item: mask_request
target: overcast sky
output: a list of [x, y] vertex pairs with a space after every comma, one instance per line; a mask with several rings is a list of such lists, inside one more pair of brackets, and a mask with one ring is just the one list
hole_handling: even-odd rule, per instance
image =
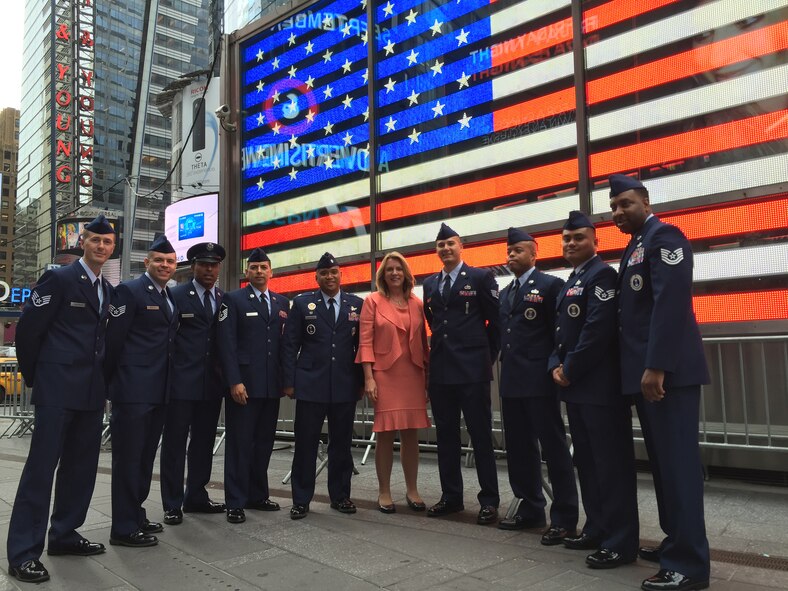
[[23, 0], [0, 0], [2, 11], [0, 19], [0, 108], [9, 107], [19, 108], [21, 99], [22, 40], [23, 36], [24, 4]]

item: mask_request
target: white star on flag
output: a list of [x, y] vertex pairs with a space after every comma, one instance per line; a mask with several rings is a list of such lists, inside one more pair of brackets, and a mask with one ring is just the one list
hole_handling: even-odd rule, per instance
[[291, 79], [295, 77], [297, 70], [297, 69], [293, 64], [289, 70], [288, 69], [289, 78]]
[[410, 144], [417, 143], [419, 142], [419, 137], [421, 134], [421, 132], [419, 132], [414, 128], [411, 134], [408, 135], [408, 136], [410, 140]]
[[281, 161], [278, 155], [276, 155], [273, 160], [272, 162], [273, 166], [274, 169], [278, 169], [280, 167]]
[[273, 69], [278, 69], [279, 67], [279, 58], [277, 57], [272, 61], [272, 65]]
[[258, 92], [262, 92], [265, 85], [265, 84], [261, 79], [256, 86]]
[[455, 37], [458, 41], [458, 47], [462, 45], [463, 43], [467, 44], [468, 42], [468, 38], [469, 32], [464, 31], [464, 29], [461, 29], [460, 34]]
[[431, 110], [434, 112], [434, 118], [439, 116], [443, 116], [443, 110], [446, 104], [442, 104], [439, 99]]
[[265, 117], [263, 113], [259, 113], [257, 117], [257, 121], [258, 125], [263, 125], [265, 121]]
[[440, 34], [443, 23], [438, 21], [436, 18], [433, 24], [429, 29], [433, 31], [432, 36], [434, 36]]
[[388, 42], [384, 47], [387, 56], [388, 55], [395, 53], [394, 52], [395, 43], [394, 43], [390, 38]]
[[296, 38], [295, 34], [291, 32], [290, 36], [288, 38], [288, 45], [291, 46], [295, 44], [296, 42]]
[[277, 122], [273, 125], [272, 130], [274, 135], [278, 135], [280, 131], [281, 127], [281, 125]]
[[365, 70], [362, 76], [363, 80], [365, 84], [368, 82], [368, 69], [365, 69]]
[[366, 45], [368, 41], [368, 36], [367, 31], [364, 31], [360, 36], [361, 39], [363, 43], [363, 45]]
[[330, 62], [333, 54], [334, 53], [327, 49], [325, 53], [323, 55], [324, 63], [326, 63]]
[[392, 92], [396, 83], [392, 78], [389, 78], [389, 79], [386, 84], [384, 84], [387, 93]]
[[326, 14], [322, 22], [323, 29], [326, 30], [333, 30], [333, 19], [332, 15]]
[[388, 121], [385, 124], [385, 126], [389, 132], [394, 131], [397, 121], [392, 118], [394, 117], [390, 117]]
[[344, 98], [342, 102], [344, 106], [344, 109], [350, 108], [353, 99], [352, 98], [348, 93], [345, 98]]
[[272, 98], [273, 103], [275, 103], [279, 102], [280, 97], [280, 93], [281, 94], [279, 90], [277, 90], [273, 93]]
[[310, 109], [305, 116], [306, 119], [311, 123], [312, 123], [316, 115], [316, 113], [315, 113]]
[[344, 64], [342, 66], [343, 72], [348, 73], [351, 71], [352, 64], [349, 59], [346, 59]]
[[349, 22], [345, 22], [347, 23], [341, 28], [341, 30], [343, 34], [343, 38], [350, 35], [351, 31], [351, 27]]
[[344, 137], [342, 138], [345, 144], [346, 145], [350, 145], [352, 141], [352, 135], [348, 132], [347, 131]]
[[327, 170], [333, 168], [333, 159], [329, 156], [328, 155], [325, 159], [323, 164], [325, 165], [326, 169]]
[[258, 63], [259, 62], [263, 60], [264, 53], [262, 49], [259, 49], [256, 55]]
[[389, 1], [383, 8], [384, 15], [387, 16], [391, 16], [393, 15], [393, 11], [394, 5]]
[[420, 94], [421, 93], [416, 93], [415, 90], [412, 90], [411, 94], [407, 97], [409, 101], [409, 106], [411, 106], [415, 104], [418, 104], [418, 98]]
[[333, 133], [333, 125], [329, 120], [325, 126], [324, 127], [326, 137], [332, 133]]
[[418, 15], [412, 8], [409, 13], [405, 18], [408, 23], [408, 26], [415, 23], [416, 19]]
[[290, 177], [291, 181], [297, 180], [296, 179], [296, 178], [298, 171], [293, 167], [289, 173], [288, 174]]
[[306, 79], [305, 83], [307, 87], [307, 88], [311, 89], [313, 88], [314, 80], [315, 80], [311, 75]]
[[364, 121], [367, 121], [369, 118], [369, 109], [368, 106], [362, 114], [364, 118]]
[[291, 149], [295, 149], [296, 148], [298, 144], [297, 143], [298, 138], [294, 135], [291, 135], [290, 139], [289, 140], [290, 147]]
[[256, 151], [257, 156], [261, 158], [263, 157], [264, 153], [264, 148], [262, 145], [258, 145]]
[[366, 8], [367, 4], [367, 0], [361, 0], [361, 4], [362, 8]]
[[417, 62], [417, 58], [419, 54], [419, 53], [412, 49], [410, 53], [407, 57], [407, 62], [408, 60], [409, 65], [415, 65]]
[[464, 85], [464, 87], [469, 87], [469, 82], [470, 76], [469, 76], [463, 71], [461, 76], [457, 81], [459, 84], [459, 89], [462, 89]]
[[469, 124], [472, 117], [467, 115], [464, 111], [463, 113], [463, 117], [457, 121], [460, 125], [460, 129], [467, 128], [465, 127], [470, 128]]
[[439, 74], [442, 74], [442, 68], [444, 64], [438, 60], [436, 58], [436, 61], [434, 65], [429, 68], [433, 71], [433, 77]]
[[315, 150], [314, 146], [310, 144], [307, 148], [306, 151], [307, 157], [311, 159], [312, 158], [314, 158]]
[[311, 40], [305, 45], [305, 50], [307, 55], [311, 54], [313, 52], [314, 44]]
[[261, 176], [256, 184], [257, 184], [258, 189], [262, 190], [264, 186], [264, 181]]
[[323, 91], [324, 95], [324, 99], [332, 98], [332, 96], [333, 88], [329, 85], [327, 85], [325, 89]]

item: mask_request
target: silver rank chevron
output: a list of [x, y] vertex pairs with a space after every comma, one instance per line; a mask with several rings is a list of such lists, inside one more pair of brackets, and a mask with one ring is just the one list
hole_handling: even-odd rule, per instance
[[684, 259], [683, 250], [681, 247], [672, 252], [667, 249], [662, 248], [660, 249], [661, 257], [662, 261], [667, 264], [672, 266], [678, 264]]

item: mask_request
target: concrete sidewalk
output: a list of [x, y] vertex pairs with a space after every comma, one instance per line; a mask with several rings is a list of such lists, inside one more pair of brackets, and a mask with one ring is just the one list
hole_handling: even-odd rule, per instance
[[[306, 520], [290, 521], [287, 509], [291, 505], [289, 487], [281, 482], [289, 470], [293, 450], [285, 441], [274, 453], [269, 472], [272, 496], [284, 509], [275, 513], [247, 511], [247, 521], [240, 525], [228, 524], [223, 515], [187, 514], [182, 525], [166, 527], [155, 547], [139, 549], [110, 546], [110, 451], [103, 451], [91, 509], [81, 533], [91, 540], [107, 544], [107, 553], [92, 557], [41, 557], [53, 578], [41, 588], [72, 590], [160, 590], [164, 589], [213, 590], [358, 590], [385, 589], [407, 591], [432, 590], [612, 590], [638, 589], [641, 581], [658, 570], [655, 565], [641, 561], [609, 571], [590, 570], [584, 563], [585, 552], [540, 545], [538, 531], [511, 532], [476, 525], [476, 480], [473, 468], [462, 468], [466, 485], [465, 512], [436, 520], [409, 510], [404, 501], [404, 486], [398, 464], [394, 466], [393, 486], [398, 513], [386, 516], [376, 510], [377, 488], [373, 456], [361, 466], [362, 448], [355, 451], [359, 474], [353, 478], [353, 499], [359, 508], [357, 515], [342, 515], [328, 508], [325, 471], [318, 476], [317, 496]], [[712, 479], [706, 486], [706, 519], [712, 554], [712, 589], [745, 591], [788, 589], [788, 489]], [[0, 438], [0, 535], [4, 550], [10, 512], [31, 437]], [[650, 476], [639, 474], [639, 498], [642, 540], [661, 540]], [[420, 492], [428, 504], [437, 501], [440, 493], [436, 460], [433, 454], [423, 454], [420, 472]], [[145, 509], [152, 520], [162, 520], [158, 473]], [[213, 499], [222, 501], [223, 448], [215, 458]], [[5, 554], [0, 567], [0, 591], [31, 587], [7, 576]], [[503, 512], [512, 498], [506, 478], [505, 462], [498, 461]]]

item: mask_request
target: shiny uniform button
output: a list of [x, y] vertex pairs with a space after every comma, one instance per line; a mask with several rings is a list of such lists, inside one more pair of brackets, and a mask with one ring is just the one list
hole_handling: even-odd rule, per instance
[[560, 330], [560, 326], [557, 326], [556, 328], [556, 332], [559, 332]]
[[336, 358], [332, 356], [332, 361], [335, 361], [336, 359]]
[[506, 332], [508, 333], [511, 333], [511, 329], [509, 328], [508, 327]]
[[444, 325], [448, 324], [448, 320], [445, 320], [444, 318], [443, 323]]

